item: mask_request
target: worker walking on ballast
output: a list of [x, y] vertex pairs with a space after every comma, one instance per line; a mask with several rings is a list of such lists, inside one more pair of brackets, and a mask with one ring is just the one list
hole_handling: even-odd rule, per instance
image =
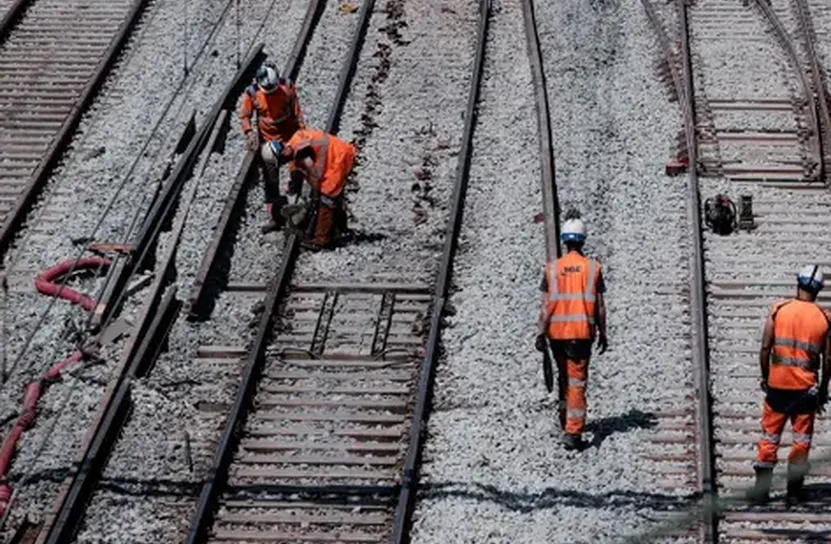
[[[301, 129], [295, 133], [285, 146], [280, 147], [275, 141], [273, 145], [281, 163], [291, 162], [296, 171], [300, 173], [313, 189], [313, 199], [317, 204], [317, 217], [313, 240], [301, 244], [308, 249], [317, 250], [331, 247], [335, 229], [343, 232], [347, 230], [346, 213], [344, 207], [344, 191], [346, 180], [354, 165], [356, 150], [353, 145], [333, 135], [312, 129]], [[299, 191], [300, 187], [294, 187], [292, 191]]]
[[[823, 274], [816, 265], [807, 265], [797, 275], [797, 292], [795, 298], [774, 304], [765, 324], [760, 352], [761, 387], [765, 394], [761, 424], [762, 436], [758, 443], [757, 459], [754, 465], [756, 480], [754, 488], [748, 492], [748, 497], [753, 503], [762, 504], [768, 502], [773, 470], [777, 462], [777, 451], [786, 422], [791, 421], [793, 437], [788, 462], [787, 503], [794, 504], [804, 501], [804, 479], [809, 469], [808, 458], [816, 414], [828, 400], [829, 371], [831, 367], [831, 343], [828, 338], [831, 315], [815, 303], [818, 293], [824, 287]], [[821, 379], [817, 377], [822, 358]]]
[[[280, 212], [286, 198], [280, 195], [278, 158], [274, 154], [269, 143], [273, 141], [284, 143], [288, 142], [296, 131], [305, 127], [295, 87], [292, 81], [280, 77], [278, 69], [271, 63], [267, 63], [258, 69], [255, 80], [246, 90], [243, 95], [240, 113], [241, 128], [245, 136], [247, 149], [256, 154], [264, 182], [265, 202], [269, 220], [261, 229], [264, 234], [282, 228], [284, 220]], [[251, 120], [255, 111], [257, 118], [257, 133], [253, 129]], [[299, 184], [295, 173], [290, 169], [293, 184]]]
[[597, 336], [600, 354], [607, 350], [606, 317], [604, 298], [605, 287], [599, 262], [583, 256], [583, 248], [586, 237], [585, 225], [579, 217], [572, 217], [564, 221], [560, 238], [567, 248], [567, 254], [553, 262], [547, 262], [541, 288], [541, 308], [538, 334], [536, 344], [537, 350], [544, 351], [547, 338], [562, 380], [567, 376], [565, 387], [565, 412], [564, 445], [567, 450], [582, 450], [586, 445], [582, 438], [585, 425], [587, 408], [585, 391], [587, 386], [588, 366], [593, 341]]

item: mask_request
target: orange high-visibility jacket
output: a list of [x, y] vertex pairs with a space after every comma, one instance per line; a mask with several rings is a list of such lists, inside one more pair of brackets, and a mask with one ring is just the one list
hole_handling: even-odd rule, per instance
[[242, 131], [246, 132], [252, 128], [251, 117], [256, 109], [259, 132], [266, 141], [278, 140], [282, 142], [288, 141], [295, 132], [304, 127], [301, 110], [297, 99], [295, 86], [289, 81], [283, 79], [277, 90], [270, 94], [266, 94], [255, 85], [249, 86], [243, 94], [240, 117]]
[[594, 336], [595, 315], [598, 279], [600, 275], [600, 266], [597, 261], [585, 257], [576, 251], [572, 251], [555, 262], [546, 264], [546, 274], [548, 289], [548, 337], [557, 340], [591, 340]]
[[356, 151], [353, 145], [334, 136], [315, 129], [301, 129], [294, 134], [287, 144], [296, 152], [310, 146], [314, 152], [314, 164], [313, 169], [320, 180], [321, 186], [320, 192], [329, 197], [336, 197], [342, 193], [347, 177], [353, 166]]
[[776, 389], [797, 390], [808, 389], [816, 384], [820, 358], [829, 328], [829, 315], [815, 303], [795, 299], [774, 304], [771, 312], [774, 322], [774, 343], [768, 380], [768, 385]]

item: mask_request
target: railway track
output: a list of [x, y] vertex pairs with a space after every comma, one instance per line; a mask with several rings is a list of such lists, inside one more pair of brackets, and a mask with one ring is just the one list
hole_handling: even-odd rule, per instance
[[[692, 311], [699, 316], [692, 334], [700, 354], [694, 362], [695, 387], [687, 390], [689, 405], [662, 416], [656, 441], [662, 450], [658, 456], [672, 485], [686, 486], [706, 496], [713, 494], [724, 500], [697, 527], [698, 542], [826, 541], [831, 524], [827, 498], [817, 492], [831, 484], [831, 464], [818, 462], [807, 479], [810, 501], [790, 510], [782, 502], [785, 462], [777, 465], [774, 500], [765, 507], [749, 506], [742, 500], [744, 490], [752, 486], [756, 443], [759, 439], [762, 393], [759, 389], [758, 351], [762, 324], [772, 303], [795, 295], [795, 272], [808, 261], [831, 266], [831, 255], [823, 242], [831, 221], [831, 198], [826, 187], [826, 134], [829, 126], [825, 92], [813, 46], [808, 5], [800, 0], [747, 3], [705, 0], [691, 6], [677, 2], [678, 35], [659, 34], [686, 119], [686, 143], [681, 154], [689, 158], [689, 182], [695, 210], [702, 210], [697, 194], [727, 193], [739, 203], [739, 196], [748, 198], [756, 226], [724, 236], [703, 229], [701, 216], [693, 217], [694, 230], [703, 234], [693, 264], [698, 273], [692, 284]], [[818, 416], [811, 455], [815, 459], [831, 458], [828, 416]], [[782, 438], [779, 459], [785, 461], [792, 437], [789, 428]], [[654, 7], [644, 2], [655, 29], [664, 27]], [[821, 293], [819, 303], [827, 307], [830, 296]], [[678, 51], [671, 45], [677, 39]]]
[[143, 0], [29, 0], [14, 3], [4, 14], [0, 31], [0, 68], [4, 75], [0, 83], [0, 253], [5, 251], [69, 141], [85, 109], [91, 102], [126, 41], [147, 2]]
[[[265, 307], [253, 346], [249, 347], [243, 379], [215, 459], [216, 477], [204, 487], [187, 541], [242, 542], [364, 542], [401, 541], [405, 538], [417, 474], [424, 419], [428, 408], [433, 367], [437, 356], [439, 329], [462, 210], [490, 4], [481, 2], [476, 55], [455, 187], [435, 286], [414, 281], [405, 274], [371, 275], [369, 281], [356, 281], [351, 276], [328, 282], [308, 282], [303, 259], [298, 259], [296, 236], [288, 238], [279, 272], [268, 285]], [[345, 73], [327, 127], [336, 130], [343, 99], [349, 84], [349, 69]], [[371, 10], [372, 1], [361, 8]]]

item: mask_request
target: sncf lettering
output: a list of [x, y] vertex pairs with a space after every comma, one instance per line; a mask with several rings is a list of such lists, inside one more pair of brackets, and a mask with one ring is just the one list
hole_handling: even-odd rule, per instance
[[578, 265], [574, 266], [566, 266], [562, 269], [564, 274], [565, 273], [577, 273], [581, 272], [582, 267]]

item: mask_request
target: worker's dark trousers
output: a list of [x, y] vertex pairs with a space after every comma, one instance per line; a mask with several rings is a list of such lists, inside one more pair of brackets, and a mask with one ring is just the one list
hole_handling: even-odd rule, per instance
[[557, 363], [560, 389], [560, 402], [565, 401], [565, 424], [564, 431], [568, 434], [581, 435], [584, 431], [587, 411], [586, 392], [588, 373], [588, 366], [591, 353], [592, 340], [549, 340], [552, 352]]
[[266, 208], [267, 212], [272, 220], [278, 223], [283, 221], [280, 212], [283, 205], [288, 200], [280, 195], [279, 176], [279, 165], [276, 157], [273, 153], [267, 141], [261, 144], [260, 149], [259, 164], [261, 171], [264, 184], [264, 192]]

